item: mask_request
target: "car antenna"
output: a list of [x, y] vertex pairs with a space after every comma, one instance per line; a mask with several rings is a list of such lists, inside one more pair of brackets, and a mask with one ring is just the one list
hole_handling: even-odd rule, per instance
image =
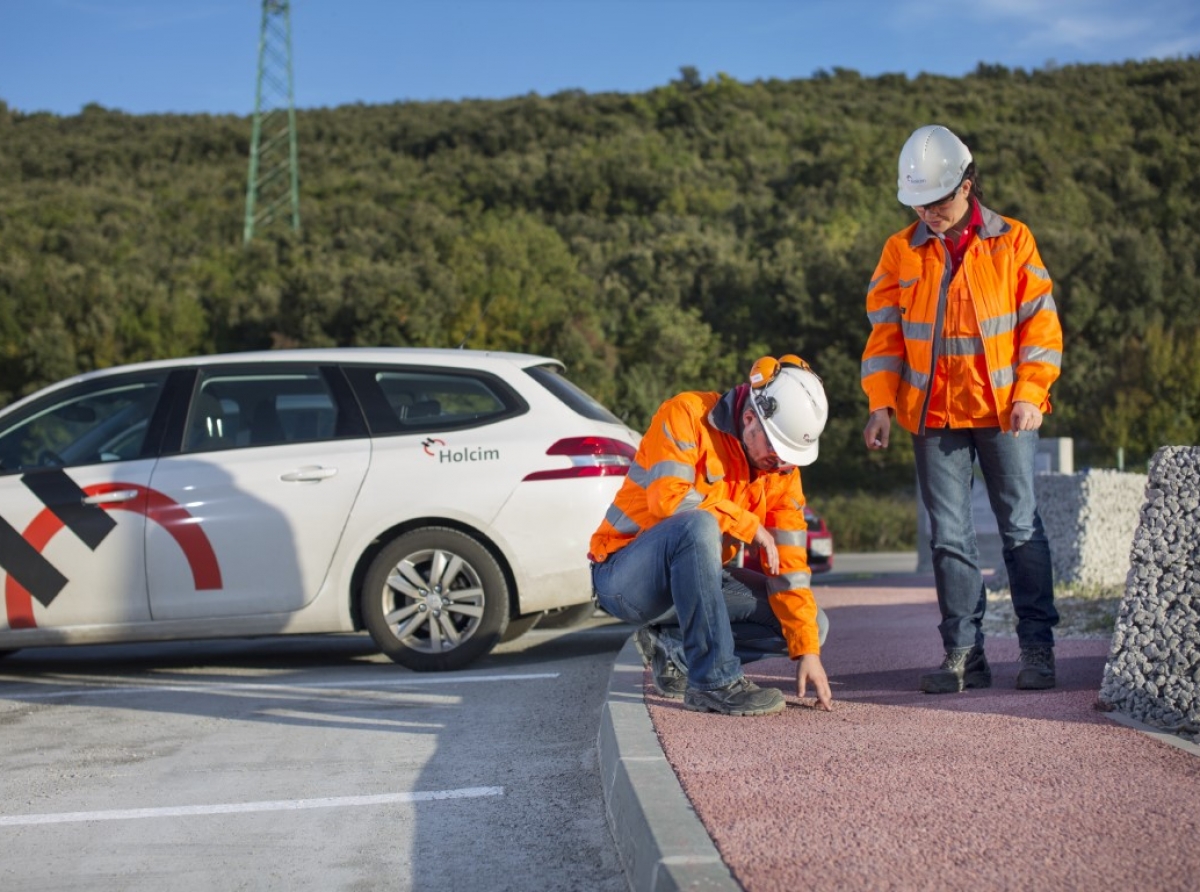
[[457, 349], [465, 349], [469, 340], [484, 317], [496, 295], [494, 292], [487, 300], [482, 307], [477, 318], [468, 331], [463, 340], [459, 345]]

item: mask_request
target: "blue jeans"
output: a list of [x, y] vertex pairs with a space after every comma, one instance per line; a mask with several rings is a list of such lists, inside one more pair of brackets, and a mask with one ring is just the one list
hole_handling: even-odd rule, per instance
[[[788, 653], [780, 623], [767, 602], [766, 576], [746, 569], [724, 570], [721, 565], [721, 534], [716, 519], [706, 511], [692, 510], [668, 518], [641, 533], [634, 541], [592, 568], [593, 588], [601, 608], [618, 619], [638, 625], [655, 625], [672, 661], [687, 674], [689, 687], [707, 690], [725, 686], [742, 675], [741, 663]], [[818, 621], [823, 642], [828, 621], [819, 610]]]
[[[770, 605], [767, 588], [767, 576], [754, 570], [727, 566], [722, 573], [722, 595], [730, 618], [736, 656], [744, 664], [770, 657], [788, 656], [787, 642], [783, 636], [781, 624]], [[682, 672], [687, 672], [682, 633], [677, 616], [673, 608], [653, 622], [658, 635], [669, 656]], [[824, 643], [828, 630], [828, 617], [818, 606], [817, 617], [819, 644]]]
[[972, 516], [971, 492], [974, 461], [979, 461], [991, 506], [997, 521], [1021, 647], [1053, 645], [1053, 628], [1060, 620], [1055, 606], [1050, 548], [1037, 507], [1033, 479], [1038, 440], [1036, 432], [1024, 431], [1018, 437], [995, 428], [946, 428], [913, 437], [919, 490], [930, 519], [932, 561], [942, 621], [939, 628], [945, 649], [970, 647], [984, 643], [981, 624], [986, 608], [986, 596], [979, 564], [978, 544]]

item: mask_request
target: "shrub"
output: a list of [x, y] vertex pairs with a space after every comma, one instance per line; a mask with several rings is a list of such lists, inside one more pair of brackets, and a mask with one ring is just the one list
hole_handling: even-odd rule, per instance
[[898, 492], [883, 494], [861, 491], [821, 498], [811, 506], [823, 516], [833, 535], [836, 550], [842, 552], [878, 552], [915, 550], [917, 541], [917, 502], [915, 492]]

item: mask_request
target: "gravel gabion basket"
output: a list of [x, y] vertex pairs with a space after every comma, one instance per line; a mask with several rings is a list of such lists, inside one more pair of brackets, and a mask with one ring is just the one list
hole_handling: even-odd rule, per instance
[[1130, 565], [1130, 548], [1138, 523], [1139, 512], [1147, 481], [1147, 475], [1105, 470], [1092, 470], [1075, 475], [1051, 474], [1035, 476], [1035, 486], [1040, 512], [1052, 549], [1052, 560], [1056, 581], [1089, 585], [1122, 585], [1126, 580]]
[[[1040, 514], [1050, 544], [1055, 584], [1060, 585], [1123, 587], [1130, 567], [1130, 552], [1147, 483], [1147, 475], [1097, 469], [1073, 474], [1037, 474], [1033, 480]], [[992, 591], [1007, 588], [1009, 582], [1002, 562], [987, 585]]]
[[1140, 520], [1134, 537], [1129, 572], [1100, 692], [1100, 704], [1162, 729], [1195, 735], [1200, 732], [1200, 537], [1200, 447], [1164, 447], [1155, 454], [1151, 462]]

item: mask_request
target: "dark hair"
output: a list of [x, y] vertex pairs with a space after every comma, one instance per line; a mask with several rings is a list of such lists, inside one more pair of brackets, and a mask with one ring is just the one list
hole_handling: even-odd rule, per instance
[[984, 195], [976, 165], [973, 160], [967, 167], [962, 178], [963, 181], [970, 180], [972, 183], [972, 195], [982, 203], [984, 200]]

